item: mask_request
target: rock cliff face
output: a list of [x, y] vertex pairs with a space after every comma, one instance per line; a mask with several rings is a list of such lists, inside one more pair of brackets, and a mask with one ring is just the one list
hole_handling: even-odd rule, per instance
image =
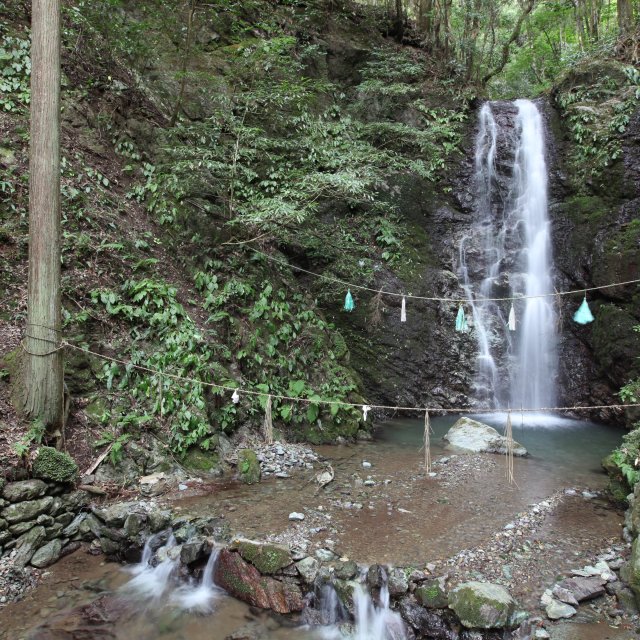
[[[562, 290], [593, 287], [640, 278], [640, 250], [640, 110], [636, 101], [625, 130], [619, 135], [621, 156], [613, 160], [597, 177], [581, 176], [575, 161], [576, 141], [572, 136], [567, 114], [558, 107], [558, 95], [594, 81], [592, 75], [584, 71], [567, 78], [556, 90], [553, 101], [547, 101], [545, 110], [549, 132], [550, 184], [550, 213], [552, 217], [557, 289]], [[580, 295], [561, 299], [560, 369], [559, 390], [563, 404], [604, 404], [614, 402], [619, 388], [639, 373], [640, 335], [632, 329], [640, 320], [637, 284], [589, 292], [587, 297], [595, 317], [595, 323], [583, 327], [570, 320], [581, 300]], [[612, 78], [621, 72], [616, 66], [605, 69], [596, 68], [593, 73], [607, 73]], [[600, 416], [605, 419], [620, 419], [620, 412], [603, 411]]]

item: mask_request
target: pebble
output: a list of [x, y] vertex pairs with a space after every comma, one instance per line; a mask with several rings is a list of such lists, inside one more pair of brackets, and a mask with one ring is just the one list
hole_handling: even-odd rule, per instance
[[302, 521], [305, 519], [305, 515], [303, 513], [295, 512], [291, 512], [289, 515], [289, 520], [294, 521]]
[[362, 463], [362, 467], [365, 468], [371, 468], [372, 466], [373, 465], [369, 462], [365, 460], [363, 460]]
[[318, 455], [310, 448], [304, 445], [289, 443], [275, 443], [270, 445], [264, 444], [256, 446], [253, 444], [249, 445], [242, 443], [237, 448], [242, 448], [249, 446], [255, 450], [257, 458], [261, 465], [262, 475], [266, 477], [273, 475], [278, 478], [285, 479], [291, 477], [289, 472], [298, 469], [305, 469], [312, 470], [315, 464], [319, 459]]

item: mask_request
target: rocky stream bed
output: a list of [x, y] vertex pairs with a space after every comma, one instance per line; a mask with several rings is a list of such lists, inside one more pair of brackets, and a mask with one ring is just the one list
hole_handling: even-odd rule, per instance
[[[63, 527], [58, 556], [73, 552], [51, 567], [15, 562], [26, 552], [20, 543], [0, 560], [0, 638], [129, 638], [140, 623], [139, 608], [123, 601], [119, 590], [131, 577], [116, 563], [105, 563], [105, 558], [139, 563], [144, 540], [159, 531], [150, 567], [175, 558], [174, 581], [200, 580], [213, 543], [224, 546], [217, 560], [214, 582], [250, 607], [225, 597], [215, 602], [205, 618], [212, 616], [221, 635], [205, 635], [201, 614], [174, 610], [164, 589], [143, 607], [154, 611], [153, 624], [137, 637], [202, 638], [314, 637], [306, 626], [295, 633], [290, 626], [323, 621], [323, 588], [330, 583], [348, 611], [354, 607], [353, 590], [362, 579], [380, 609], [381, 588], [389, 589], [391, 612], [400, 612], [407, 626], [407, 637], [471, 640], [492, 637], [625, 640], [635, 637], [640, 626], [633, 592], [618, 578], [630, 558], [633, 525], [628, 517], [623, 539], [624, 514], [604, 494], [606, 476], [601, 473], [577, 474], [570, 486], [562, 476], [550, 474], [536, 455], [515, 460], [516, 485], [507, 484], [503, 457], [492, 454], [458, 454], [435, 445], [432, 472], [422, 468], [420, 451], [382, 441], [327, 447], [276, 444], [255, 450], [264, 474], [261, 483], [249, 486], [233, 479], [192, 477], [140, 485], [147, 495], [115, 505], [84, 491], [73, 493], [78, 515]], [[457, 600], [464, 585], [471, 589], [489, 589], [507, 602], [505, 611], [482, 631]], [[176, 544], [163, 557], [161, 549], [172, 532]], [[504, 637], [491, 626], [516, 629]], [[176, 620], [192, 633], [175, 633]], [[267, 608], [287, 617], [264, 615]], [[237, 462], [242, 450], [229, 455]]]

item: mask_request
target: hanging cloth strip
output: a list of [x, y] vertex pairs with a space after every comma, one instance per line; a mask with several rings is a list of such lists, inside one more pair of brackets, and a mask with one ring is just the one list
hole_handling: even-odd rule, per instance
[[512, 302], [509, 313], [508, 320], [508, 327], [510, 331], [515, 331], [516, 329], [516, 320], [514, 307]]
[[344, 305], [344, 310], [350, 312], [354, 310], [355, 306], [355, 304], [351, 293], [349, 289], [346, 295]]
[[585, 296], [580, 306], [573, 316], [573, 320], [577, 323], [583, 325], [590, 323], [594, 321], [594, 317], [591, 312], [585, 294]]
[[403, 295], [402, 299], [401, 308], [401, 317], [400, 321], [402, 322], [406, 322], [406, 299]]
[[464, 310], [463, 305], [460, 305], [457, 313], [455, 329], [459, 332], [466, 332], [468, 328], [467, 322]]

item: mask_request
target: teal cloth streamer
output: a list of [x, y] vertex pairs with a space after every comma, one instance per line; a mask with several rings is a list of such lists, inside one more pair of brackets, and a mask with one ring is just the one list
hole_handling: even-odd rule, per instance
[[573, 316], [573, 320], [577, 323], [583, 325], [590, 323], [594, 321], [594, 317], [591, 312], [587, 302], [586, 296], [585, 296], [580, 306]]
[[350, 312], [355, 308], [355, 304], [351, 293], [349, 289], [346, 295], [344, 305], [344, 310]]
[[459, 332], [467, 332], [468, 327], [463, 306], [460, 305], [457, 313], [455, 329]]

